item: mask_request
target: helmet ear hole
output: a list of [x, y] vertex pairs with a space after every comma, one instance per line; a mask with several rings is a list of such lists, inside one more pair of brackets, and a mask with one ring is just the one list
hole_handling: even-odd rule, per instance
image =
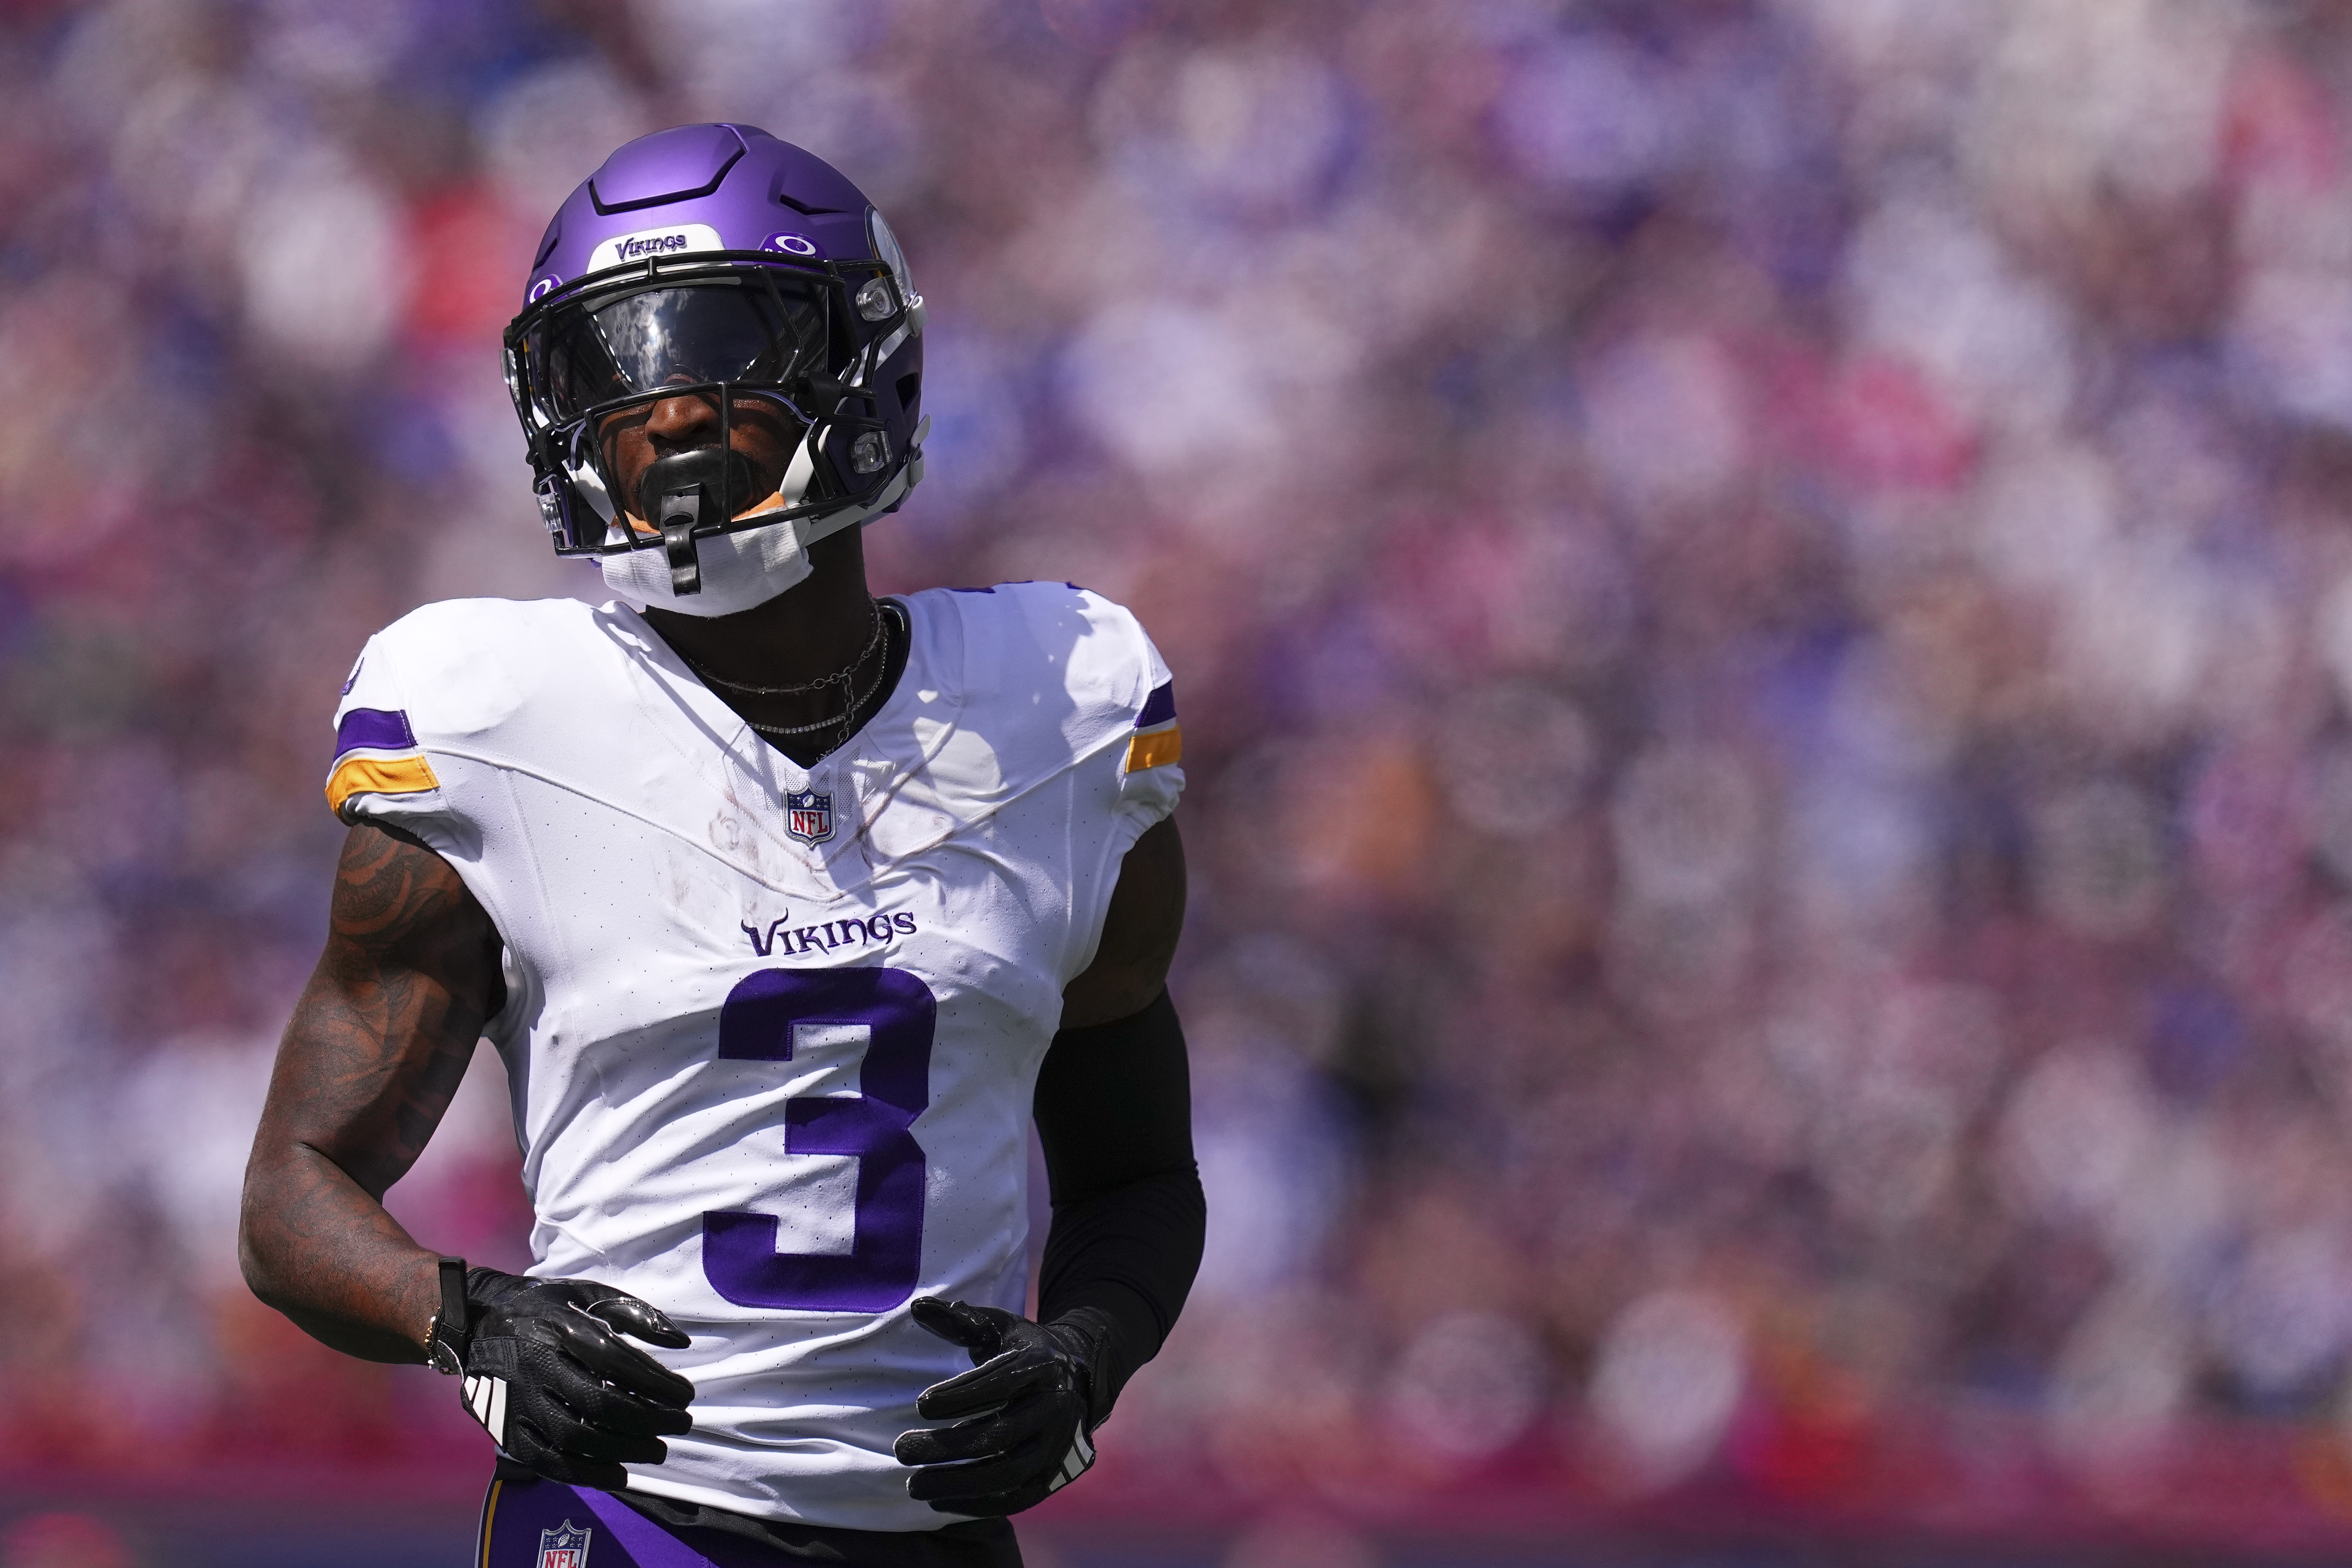
[[897, 378], [895, 389], [900, 409], [910, 409], [915, 405], [919, 394], [920, 372], [913, 372]]

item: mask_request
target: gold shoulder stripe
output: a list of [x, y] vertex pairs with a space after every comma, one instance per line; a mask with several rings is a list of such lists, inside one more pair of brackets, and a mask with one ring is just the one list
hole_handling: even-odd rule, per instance
[[362, 756], [349, 757], [334, 768], [325, 788], [330, 807], [339, 815], [346, 802], [354, 795], [368, 793], [400, 795], [427, 791], [439, 787], [437, 779], [424, 755], [383, 759]]
[[1181, 759], [1181, 730], [1172, 723], [1165, 729], [1136, 735], [1131, 740], [1126, 764], [1127, 771], [1134, 772], [1175, 763]]

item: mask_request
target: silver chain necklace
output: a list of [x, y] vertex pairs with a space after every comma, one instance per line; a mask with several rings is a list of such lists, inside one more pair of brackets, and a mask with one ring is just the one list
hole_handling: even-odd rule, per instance
[[[679, 658], [706, 683], [751, 696], [804, 695], [822, 691], [837, 685], [842, 688], [847, 703], [839, 714], [811, 723], [794, 726], [768, 725], [745, 718], [746, 724], [765, 736], [788, 737], [840, 728], [845, 737], [850, 721], [878, 689], [890, 663], [886, 656], [864, 693], [855, 690], [855, 676], [885, 643], [887, 624], [882, 601], [869, 600], [875, 629], [862, 652], [844, 668], [805, 684], [772, 687], [736, 682], [716, 675], [679, 649]], [[895, 605], [889, 606], [888, 619], [896, 620], [900, 613]]]
[[881, 602], [868, 598], [873, 629], [867, 644], [850, 664], [814, 681], [798, 685], [765, 686], [732, 681], [712, 672], [679, 649], [681, 658], [707, 683], [748, 695], [760, 696], [802, 695], [819, 691], [835, 685], [846, 685], [854, 675], [873, 656], [885, 633]]

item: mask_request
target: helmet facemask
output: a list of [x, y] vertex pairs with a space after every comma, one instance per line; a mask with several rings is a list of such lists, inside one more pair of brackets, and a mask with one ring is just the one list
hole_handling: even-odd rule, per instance
[[[508, 382], [530, 443], [541, 510], [558, 554], [596, 556], [661, 547], [677, 595], [699, 591], [695, 540], [792, 521], [805, 543], [892, 508], [920, 472], [916, 452], [896, 450], [870, 382], [888, 352], [919, 328], [919, 305], [888, 261], [793, 264], [769, 253], [704, 252], [596, 274], [533, 301], [506, 332]], [[624, 485], [618, 439], [667, 399], [700, 398], [717, 412], [716, 443], [657, 454]], [[761, 464], [738, 449], [737, 430], [748, 422], [764, 427], [772, 461]]]

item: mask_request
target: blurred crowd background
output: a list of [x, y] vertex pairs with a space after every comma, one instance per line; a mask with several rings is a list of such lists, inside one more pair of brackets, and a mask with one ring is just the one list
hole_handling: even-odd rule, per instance
[[[1412, 1496], [1544, 1496], [1602, 1512], [1691, 1505], [2023, 1531], [2084, 1517], [2270, 1542], [2352, 1519], [2352, 16], [2318, 0], [11, 0], [0, 12], [0, 1460], [12, 1472], [478, 1462], [439, 1379], [337, 1359], [247, 1298], [234, 1260], [235, 1194], [274, 1037], [319, 946], [338, 828], [320, 799], [337, 684], [368, 633], [418, 602], [467, 594], [603, 595], [593, 573], [547, 552], [496, 353], [545, 217], [618, 142], [671, 122], [749, 121], [833, 160], [889, 214], [929, 304], [928, 479], [866, 542], [883, 587], [1067, 577], [1137, 607], [1179, 676], [1195, 906], [1176, 989], [1191, 1034], [1211, 1244], [1185, 1321], [1127, 1397], [1076, 1509], [1143, 1509], [1168, 1489], [1361, 1515]], [[491, 1054], [394, 1207], [430, 1246], [520, 1263], [514, 1150]]]

